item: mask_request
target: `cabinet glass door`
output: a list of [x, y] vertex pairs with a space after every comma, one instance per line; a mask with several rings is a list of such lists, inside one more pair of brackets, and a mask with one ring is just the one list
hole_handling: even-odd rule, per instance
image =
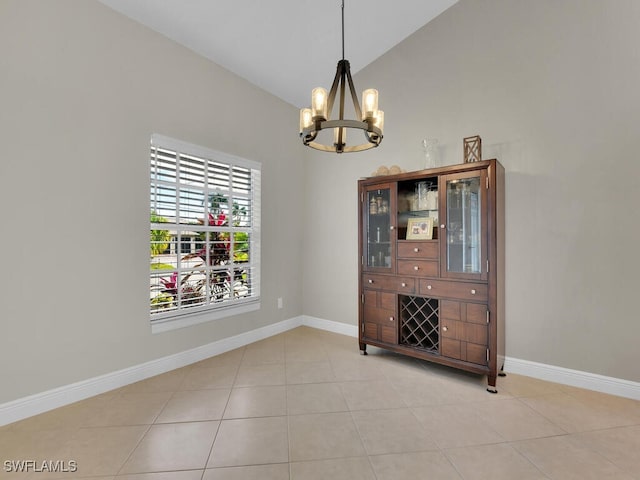
[[392, 222], [392, 214], [395, 207], [391, 186], [386, 184], [385, 188], [372, 188], [366, 190], [363, 201], [364, 216], [363, 229], [364, 227], [363, 263], [366, 268], [372, 268], [391, 269], [394, 250], [394, 226]]
[[445, 276], [463, 278], [486, 278], [487, 269], [486, 264], [486, 171], [477, 171], [456, 175], [449, 175], [445, 177], [444, 200], [444, 214], [446, 233], [443, 244], [444, 248]]

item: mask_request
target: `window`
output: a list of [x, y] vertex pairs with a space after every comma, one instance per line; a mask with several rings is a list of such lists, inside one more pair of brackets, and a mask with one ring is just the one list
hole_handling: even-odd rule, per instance
[[[154, 134], [151, 139], [150, 164], [150, 315], [154, 331], [161, 331], [259, 308], [260, 284], [260, 180], [261, 168], [259, 163]], [[168, 321], [179, 321], [179, 325], [167, 326]]]

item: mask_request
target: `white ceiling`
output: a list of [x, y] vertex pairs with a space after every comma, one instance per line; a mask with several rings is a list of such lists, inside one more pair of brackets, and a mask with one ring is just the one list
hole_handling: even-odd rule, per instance
[[[213, 61], [276, 96], [297, 107], [308, 106], [311, 89], [317, 86], [331, 87], [337, 63], [342, 58], [341, 37], [341, 0], [99, 0], [104, 4], [166, 36]], [[353, 75], [459, 0], [345, 0], [345, 58], [350, 61]]]

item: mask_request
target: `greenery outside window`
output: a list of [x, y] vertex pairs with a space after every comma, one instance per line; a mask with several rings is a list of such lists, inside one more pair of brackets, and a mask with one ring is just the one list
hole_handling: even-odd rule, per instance
[[260, 181], [261, 167], [259, 163], [155, 134], [151, 138], [150, 161], [150, 318], [156, 332], [178, 327], [167, 324], [181, 319], [180, 326], [206, 321], [259, 308], [260, 286]]

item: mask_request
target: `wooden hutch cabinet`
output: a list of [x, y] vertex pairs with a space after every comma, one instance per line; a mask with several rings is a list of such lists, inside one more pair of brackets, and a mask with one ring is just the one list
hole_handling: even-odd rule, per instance
[[504, 169], [496, 159], [393, 175], [367, 178], [359, 181], [359, 247], [360, 261], [359, 284], [359, 341], [361, 353], [366, 354], [367, 344], [487, 376], [490, 393], [496, 393], [496, 378], [504, 360]]

